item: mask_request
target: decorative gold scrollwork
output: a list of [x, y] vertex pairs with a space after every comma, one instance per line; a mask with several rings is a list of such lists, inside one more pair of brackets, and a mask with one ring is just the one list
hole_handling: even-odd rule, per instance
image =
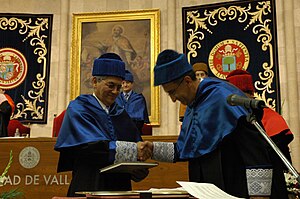
[[38, 18], [34, 21], [34, 25], [32, 25], [32, 19], [25, 20], [13, 17], [11, 18], [2, 17], [0, 20], [0, 29], [5, 30], [9, 29], [10, 30], [15, 30], [19, 27], [19, 35], [28, 35], [23, 39], [23, 43], [30, 38], [30, 46], [36, 46], [34, 50], [34, 54], [38, 55], [37, 62], [43, 65], [43, 73], [36, 74], [36, 81], [31, 82], [34, 89], [28, 91], [28, 98], [22, 95], [21, 96], [24, 102], [16, 103], [17, 110], [17, 114], [16, 112], [11, 118], [16, 119], [22, 117], [27, 118], [28, 111], [30, 112], [32, 119], [42, 119], [44, 114], [44, 108], [36, 104], [44, 102], [43, 95], [45, 88], [46, 84], [45, 82], [47, 61], [48, 61], [46, 57], [47, 53], [47, 49], [45, 43], [45, 39], [49, 36], [43, 35], [42, 32], [48, 29], [48, 18]]
[[188, 48], [187, 56], [190, 61], [190, 56], [195, 57], [197, 56], [197, 49], [201, 49], [201, 42], [205, 37], [204, 30], [211, 34], [213, 33], [209, 28], [209, 26], [216, 26], [219, 22], [223, 22], [227, 20], [236, 20], [240, 23], [247, 23], [244, 29], [245, 30], [253, 26], [252, 31], [257, 37], [257, 42], [262, 43], [261, 47], [263, 51], [268, 51], [271, 59], [263, 63], [261, 67], [264, 71], [259, 73], [260, 80], [253, 83], [257, 91], [262, 91], [261, 94], [255, 93], [256, 97], [261, 99], [265, 101], [271, 108], [275, 108], [276, 104], [276, 99], [266, 98], [266, 93], [273, 93], [274, 91], [271, 85], [274, 79], [274, 72], [271, 70], [274, 66], [273, 56], [273, 52], [274, 48], [271, 42], [273, 38], [269, 26], [273, 19], [263, 17], [271, 13], [271, 5], [270, 1], [263, 1], [257, 3], [259, 4], [254, 8], [257, 10], [251, 12], [251, 3], [244, 7], [239, 6], [221, 7], [211, 11], [205, 10], [204, 12], [204, 16], [200, 18], [200, 13], [196, 10], [187, 12], [187, 23], [194, 25], [193, 29], [188, 29], [187, 32], [189, 33], [187, 43], [187, 50]]

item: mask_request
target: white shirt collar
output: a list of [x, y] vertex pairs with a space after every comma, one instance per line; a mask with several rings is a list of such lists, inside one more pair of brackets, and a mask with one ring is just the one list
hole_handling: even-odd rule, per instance
[[107, 106], [102, 102], [100, 100], [95, 94], [94, 92], [93, 95], [97, 100], [101, 106], [106, 112], [108, 115], [109, 113], [109, 106]]
[[127, 93], [129, 97], [130, 96], [132, 92], [132, 90], [130, 91], [128, 93], [124, 92], [123, 91], [124, 97]]

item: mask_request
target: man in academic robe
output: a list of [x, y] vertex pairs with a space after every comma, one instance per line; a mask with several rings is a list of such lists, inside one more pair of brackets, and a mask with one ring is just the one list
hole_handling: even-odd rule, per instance
[[[159, 53], [154, 71], [154, 85], [161, 85], [164, 90], [170, 97], [174, 103], [177, 99], [182, 103], [187, 105], [187, 107], [179, 136], [176, 143], [164, 142], [153, 142], [145, 141], [144, 146], [150, 149], [153, 154], [152, 159], [166, 162], [189, 161], [189, 180], [193, 182], [206, 183], [212, 183], [224, 191], [236, 197], [249, 198], [270, 198], [287, 199], [287, 193], [283, 173], [280, 169], [280, 165], [273, 161], [271, 148], [254, 126], [245, 119], [250, 112], [241, 106], [230, 106], [227, 102], [227, 97], [232, 94], [236, 94], [241, 96], [245, 96], [243, 92], [225, 81], [213, 78], [205, 78], [201, 82], [196, 79], [195, 74], [185, 55], [169, 49]], [[276, 184], [272, 184], [272, 175], [274, 176]]]
[[146, 101], [142, 93], [137, 93], [133, 91], [134, 82], [134, 78], [130, 71], [126, 70], [125, 74], [125, 78], [122, 83], [122, 88], [123, 90], [119, 95], [116, 100], [117, 104], [125, 109], [139, 130], [140, 134], [142, 134], [142, 130], [144, 123], [150, 123], [146, 104]]
[[142, 139], [136, 127], [124, 109], [116, 104], [115, 100], [119, 93], [121, 88], [121, 83], [125, 75], [125, 63], [121, 60], [119, 56], [113, 53], [107, 53], [94, 61], [92, 75], [92, 81], [94, 92], [93, 94], [78, 96], [75, 100], [71, 101], [66, 111], [57, 141], [54, 149], [60, 152], [60, 156], [58, 166], [58, 172], [68, 171], [72, 171], [72, 180], [69, 187], [67, 196], [77, 196], [75, 192], [84, 191], [127, 191], [131, 190], [131, 179], [137, 181], [141, 180], [147, 176], [149, 170], [142, 170], [134, 175], [129, 173], [100, 173], [100, 169], [114, 163], [138, 161], [139, 154], [138, 147], [141, 143]]

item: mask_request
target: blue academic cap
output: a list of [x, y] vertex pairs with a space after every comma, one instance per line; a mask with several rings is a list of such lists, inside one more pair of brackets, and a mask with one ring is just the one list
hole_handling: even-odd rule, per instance
[[157, 64], [154, 68], [154, 85], [156, 86], [168, 83], [177, 79], [184, 75], [186, 73], [193, 70], [192, 66], [189, 63], [185, 55], [184, 54], [180, 54], [180, 56], [174, 60], [170, 61], [170, 62], [159, 65]]
[[121, 61], [122, 61], [121, 57], [117, 54], [113, 53], [106, 53], [102, 54], [99, 58], [103, 58], [114, 59]]
[[134, 82], [134, 80], [133, 76], [131, 72], [127, 70], [125, 70], [125, 80], [124, 78], [125, 81]]
[[99, 58], [94, 60], [93, 68], [92, 73], [93, 76], [112, 76], [121, 77], [123, 80], [125, 77], [125, 63], [122, 61], [112, 58], [105, 58], [101, 57]]

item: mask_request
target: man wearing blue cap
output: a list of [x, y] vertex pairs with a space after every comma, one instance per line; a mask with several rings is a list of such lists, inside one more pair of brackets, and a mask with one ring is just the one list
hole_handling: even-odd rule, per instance
[[99, 191], [103, 190], [108, 191], [114, 190], [123, 191], [131, 190], [131, 179], [138, 181], [146, 177], [148, 173], [148, 169], [135, 176], [128, 173], [99, 173], [100, 169], [113, 163], [138, 161], [138, 157], [141, 153], [138, 149], [141, 143], [142, 139], [136, 127], [124, 109], [116, 104], [115, 100], [120, 91], [122, 81], [125, 75], [125, 63], [120, 59], [118, 55], [111, 53], [107, 53], [94, 61], [92, 76], [92, 82], [94, 93], [90, 95], [80, 95], [75, 100], [71, 101], [66, 111], [57, 141], [54, 149], [60, 152], [60, 156], [58, 166], [58, 172], [68, 171], [72, 171], [72, 180], [69, 187], [68, 196], [76, 196], [75, 192], [82, 191]]
[[[242, 91], [222, 80], [210, 78], [206, 78], [201, 81], [197, 81], [195, 74], [185, 55], [172, 50], [165, 50], [159, 54], [156, 65], [154, 69], [154, 82], [155, 86], [162, 85], [163, 89], [170, 97], [173, 102], [178, 100], [187, 106], [179, 137], [176, 143], [160, 142], [150, 142], [146, 141], [144, 147], [149, 147], [153, 154], [152, 159], [170, 162], [189, 160], [189, 181], [198, 182], [212, 183], [231, 195], [238, 197], [249, 198], [261, 197], [282, 199], [287, 197], [283, 173], [273, 161], [273, 154], [269, 146], [253, 125], [246, 121], [246, 116], [250, 113], [242, 107], [238, 106], [231, 106], [227, 104], [227, 96], [234, 94], [245, 96]], [[272, 185], [272, 174], [274, 179]]]
[[148, 113], [146, 105], [146, 101], [144, 97], [141, 93], [137, 93], [133, 91], [134, 82], [134, 78], [131, 72], [127, 70], [126, 70], [125, 74], [125, 78], [122, 83], [122, 90], [123, 90], [119, 95], [116, 100], [116, 102], [119, 106], [124, 107], [124, 108], [132, 119], [133, 121], [136, 125], [139, 130], [140, 134], [142, 134], [142, 130], [144, 123], [149, 123], [149, 120]]

